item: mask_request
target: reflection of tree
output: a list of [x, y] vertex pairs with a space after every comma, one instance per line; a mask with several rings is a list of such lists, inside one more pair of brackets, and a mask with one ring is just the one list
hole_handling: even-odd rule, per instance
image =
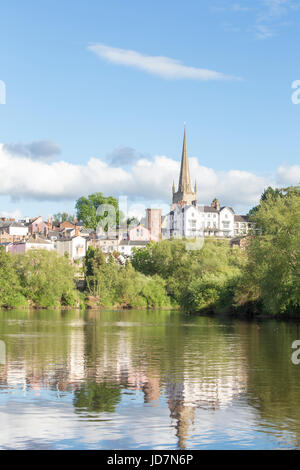
[[106, 412], [113, 413], [117, 405], [121, 399], [121, 392], [120, 388], [117, 384], [108, 382], [104, 382], [100, 384], [94, 382], [90, 382], [83, 385], [75, 391], [73, 403], [76, 411], [81, 412], [79, 411], [99, 412]]
[[281, 435], [283, 440], [286, 435], [290, 445], [299, 447], [300, 437], [300, 410], [299, 406], [300, 388], [300, 366], [292, 364], [291, 357], [293, 351], [291, 347], [294, 340], [300, 338], [300, 324], [293, 322], [270, 321], [258, 325], [249, 323], [245, 328], [248, 340], [245, 351], [248, 363], [248, 403], [258, 411], [258, 424], [264, 428], [275, 429]]

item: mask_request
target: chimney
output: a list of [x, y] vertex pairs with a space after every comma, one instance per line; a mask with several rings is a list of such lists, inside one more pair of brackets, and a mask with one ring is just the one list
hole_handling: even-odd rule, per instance
[[77, 237], [79, 234], [79, 230], [77, 224], [75, 227], [75, 236]]
[[218, 199], [216, 198], [212, 201], [211, 206], [211, 207], [219, 211], [220, 209], [220, 203]]

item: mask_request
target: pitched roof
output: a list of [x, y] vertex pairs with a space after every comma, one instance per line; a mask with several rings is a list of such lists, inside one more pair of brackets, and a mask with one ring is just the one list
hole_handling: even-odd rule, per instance
[[215, 208], [211, 206], [205, 205], [203, 208], [205, 213], [219, 213], [219, 211]]
[[234, 213], [235, 213], [232, 207], [228, 206], [222, 206], [220, 210], [221, 211], [225, 209], [226, 208], [230, 209], [234, 215]]
[[52, 242], [46, 239], [39, 237], [33, 238], [35, 237], [30, 237], [27, 241], [26, 239], [26, 243], [35, 244], [52, 244]]
[[239, 215], [235, 214], [234, 217], [234, 221], [237, 222], [248, 222], [249, 218], [248, 216], [244, 215]]

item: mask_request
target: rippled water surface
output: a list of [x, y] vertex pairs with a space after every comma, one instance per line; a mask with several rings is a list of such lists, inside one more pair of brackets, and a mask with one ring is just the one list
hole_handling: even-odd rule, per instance
[[188, 316], [175, 312], [148, 312], [142, 311], [56, 312], [46, 311], [36, 312], [0, 311], [0, 449], [43, 449], [241, 449], [300, 448], [300, 365], [294, 365], [291, 360], [293, 340], [300, 339], [300, 324], [295, 322], [281, 322], [270, 320], [260, 323], [229, 319]]

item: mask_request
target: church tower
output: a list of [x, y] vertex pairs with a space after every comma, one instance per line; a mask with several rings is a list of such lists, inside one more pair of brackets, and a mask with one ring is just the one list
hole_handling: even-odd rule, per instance
[[190, 176], [189, 164], [188, 160], [186, 140], [186, 130], [184, 127], [184, 134], [183, 145], [179, 183], [177, 193], [175, 190], [175, 186], [173, 182], [173, 196], [172, 203], [182, 205], [182, 206], [191, 204], [195, 205], [197, 204], [196, 185], [193, 192], [192, 190]]

